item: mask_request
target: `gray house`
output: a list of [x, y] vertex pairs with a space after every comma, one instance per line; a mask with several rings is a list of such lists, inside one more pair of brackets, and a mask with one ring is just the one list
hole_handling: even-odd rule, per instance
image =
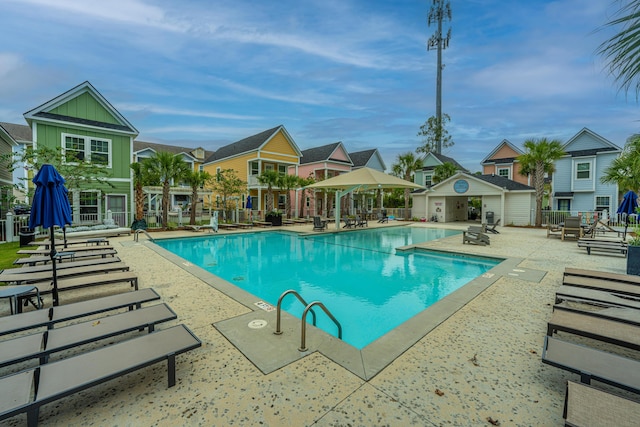
[[552, 181], [551, 202], [551, 209], [574, 212], [593, 211], [601, 211], [614, 212], [617, 208], [619, 190], [617, 184], [604, 184], [600, 181], [605, 169], [621, 154], [621, 148], [587, 128], [583, 129], [565, 143], [563, 149], [567, 154], [556, 162]]

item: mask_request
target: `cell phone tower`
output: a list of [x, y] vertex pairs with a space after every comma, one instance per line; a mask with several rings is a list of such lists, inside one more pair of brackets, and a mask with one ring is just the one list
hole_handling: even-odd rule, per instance
[[[451, 36], [451, 28], [449, 28], [445, 37], [443, 37], [442, 27], [443, 21], [447, 20], [451, 21], [451, 9], [449, 0], [433, 0], [431, 8], [428, 15], [428, 24], [429, 28], [433, 23], [437, 24], [436, 32], [430, 37], [427, 43], [427, 50], [437, 49], [437, 71], [436, 94], [436, 118], [438, 126], [442, 127], [442, 71], [444, 67], [442, 63], [442, 51], [448, 47]], [[442, 131], [440, 127], [437, 140], [436, 152], [441, 155], [442, 147]]]

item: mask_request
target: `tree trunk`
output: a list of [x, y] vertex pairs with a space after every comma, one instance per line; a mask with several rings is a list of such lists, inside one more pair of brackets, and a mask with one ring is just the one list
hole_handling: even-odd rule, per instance
[[163, 187], [162, 211], [162, 227], [167, 229], [168, 223], [168, 214], [170, 198], [169, 195], [170, 190], [170, 186], [169, 181], [165, 181]]

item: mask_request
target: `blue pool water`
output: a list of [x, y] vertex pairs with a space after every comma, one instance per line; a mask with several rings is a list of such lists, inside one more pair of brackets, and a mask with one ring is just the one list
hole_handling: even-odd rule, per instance
[[[341, 233], [320, 234], [302, 237], [294, 233], [282, 232], [266, 232], [222, 235], [194, 238], [155, 240], [158, 245], [228, 281], [275, 306], [280, 295], [287, 290], [294, 289], [308, 302], [321, 301], [332, 313], [342, 325], [344, 340], [357, 348], [362, 348], [465, 284], [497, 265], [499, 260], [421, 251], [397, 252], [394, 248], [458, 234], [455, 230], [433, 229], [402, 226]], [[304, 307], [292, 296], [288, 296], [283, 302], [283, 309], [300, 318]], [[318, 309], [318, 326], [329, 333], [337, 336], [337, 327]]]

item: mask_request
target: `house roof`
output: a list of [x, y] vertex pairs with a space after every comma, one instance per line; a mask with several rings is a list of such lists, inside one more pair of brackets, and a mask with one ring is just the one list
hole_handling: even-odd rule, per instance
[[496, 187], [509, 191], [535, 191], [535, 188], [520, 183], [498, 175], [492, 174], [481, 175], [471, 174], [467, 172], [458, 172], [458, 173], [434, 185], [431, 189], [434, 190], [441, 186], [446, 185], [449, 181], [454, 181], [462, 177], [468, 179], [475, 180], [479, 180]]
[[[80, 125], [118, 131], [131, 134], [138, 134], [137, 129], [130, 123], [92, 86], [90, 82], [86, 81], [79, 85], [29, 111], [23, 114], [29, 125], [35, 118], [43, 121], [72, 123]], [[118, 123], [108, 123], [52, 113], [50, 111], [58, 107], [83, 94], [88, 93], [104, 108], [113, 116]]]
[[26, 125], [14, 124], [12, 123], [0, 122], [0, 126], [17, 142], [32, 142], [32, 131], [30, 127]]
[[481, 164], [504, 163], [512, 163], [516, 158], [493, 158], [500, 150], [504, 146], [508, 147], [519, 155], [524, 154], [524, 152], [519, 148], [506, 139], [503, 139], [481, 162]]
[[[425, 157], [430, 155], [436, 158], [441, 164], [448, 163], [452, 163], [459, 170], [464, 172], [468, 172], [469, 171], [465, 168], [454, 159], [450, 157], [443, 155], [439, 153], [431, 152], [429, 152]], [[422, 170], [430, 170], [434, 169], [434, 166], [427, 166], [422, 168], [424, 169]]]
[[[133, 147], [134, 153], [142, 151], [147, 149], [151, 149], [157, 152], [167, 152], [175, 154], [179, 154], [184, 153], [189, 155], [195, 158], [193, 154], [194, 151], [202, 147], [186, 147], [156, 143], [144, 141], [134, 140]], [[205, 159], [214, 154], [214, 151], [205, 151]]]
[[511, 180], [505, 177], [493, 174], [488, 174], [484, 175], [472, 175], [475, 177], [488, 183], [492, 184], [510, 191], [529, 190], [535, 189], [533, 187]]
[[349, 155], [353, 163], [353, 168], [358, 168], [367, 166], [372, 157], [377, 156], [380, 163], [383, 169], [383, 170], [387, 168], [383, 161], [377, 149], [368, 149], [370, 150], [365, 150], [357, 152], [349, 153]]
[[287, 138], [292, 144], [297, 152], [300, 153], [299, 149], [282, 124], [273, 128], [264, 131], [219, 148], [214, 154], [206, 159], [207, 163], [239, 155], [245, 153], [257, 150], [271, 139], [278, 131], [282, 131]]
[[[314, 147], [301, 152], [302, 156], [300, 160], [300, 164], [306, 164], [329, 161], [343, 164], [354, 165], [350, 157], [350, 156], [344, 148], [342, 142], [337, 142], [318, 147]], [[347, 157], [347, 161], [331, 157], [341, 146], [344, 153]]]
[[585, 150], [582, 150], [570, 151], [566, 153], [572, 157], [576, 157], [593, 156], [599, 153], [615, 151], [619, 151], [620, 149], [619, 148], [611, 147], [601, 147], [601, 148]]
[[581, 151], [590, 152], [590, 154], [580, 154], [583, 155], [593, 155], [598, 152], [615, 151], [621, 151], [621, 148], [611, 142], [605, 138], [585, 127], [578, 132], [563, 145], [563, 149], [569, 154], [575, 157], [572, 153], [575, 153], [567, 149], [578, 138], [583, 134], [588, 134], [600, 142], [603, 146], [600, 148], [592, 150], [579, 150]]

